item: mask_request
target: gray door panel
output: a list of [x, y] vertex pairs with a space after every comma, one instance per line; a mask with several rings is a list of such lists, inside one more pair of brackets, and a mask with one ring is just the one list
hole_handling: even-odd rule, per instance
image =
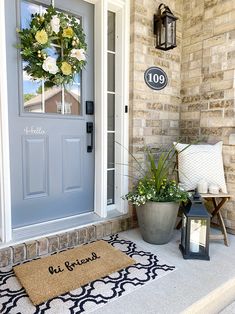
[[[81, 116], [34, 113], [23, 113], [21, 70], [19, 64], [19, 56], [15, 47], [16, 42], [17, 12], [19, 1], [5, 1], [6, 7], [7, 50], [8, 88], [9, 110], [10, 154], [11, 176], [12, 206], [12, 223], [14, 228], [79, 214], [92, 211], [94, 207], [94, 150], [90, 153], [86, 152], [89, 138], [86, 133], [86, 121], [94, 122], [94, 116], [85, 114], [85, 100], [94, 100], [93, 86], [93, 23], [94, 9], [93, 5], [80, 0], [55, 1], [56, 7], [82, 17], [82, 25], [85, 32], [88, 49], [87, 64], [82, 74]], [[40, 3], [50, 5], [49, 0]]]

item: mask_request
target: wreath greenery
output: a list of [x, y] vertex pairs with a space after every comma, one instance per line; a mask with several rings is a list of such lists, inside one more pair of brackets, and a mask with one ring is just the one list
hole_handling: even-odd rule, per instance
[[[67, 84], [71, 83], [74, 79], [74, 74], [79, 73], [86, 63], [86, 58], [85, 54], [87, 50], [87, 45], [85, 41], [85, 35], [81, 26], [75, 17], [67, 15], [62, 12], [58, 12], [53, 6], [49, 6], [43, 15], [37, 14], [32, 14], [29, 28], [17, 30], [20, 40], [20, 44], [16, 47], [20, 48], [22, 58], [26, 63], [24, 69], [34, 80], [39, 79], [44, 79], [45, 86], [49, 87], [54, 85]], [[51, 47], [55, 53], [51, 56], [50, 49]]]

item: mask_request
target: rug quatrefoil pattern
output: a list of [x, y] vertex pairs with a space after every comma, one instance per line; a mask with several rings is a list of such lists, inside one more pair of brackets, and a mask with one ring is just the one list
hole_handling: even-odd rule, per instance
[[86, 313], [92, 311], [121, 296], [131, 293], [136, 289], [171, 272], [176, 268], [172, 265], [168, 265], [157, 256], [149, 252], [144, 251], [131, 241], [126, 239], [120, 238], [117, 234], [103, 239], [113, 246], [119, 249], [135, 260], [136, 264], [128, 267], [103, 278], [92, 282], [82, 287], [52, 299], [38, 306], [34, 306], [29, 299], [25, 291], [16, 278], [12, 268], [7, 267], [0, 269], [0, 313], [5, 314], [52, 314], [73, 314]]

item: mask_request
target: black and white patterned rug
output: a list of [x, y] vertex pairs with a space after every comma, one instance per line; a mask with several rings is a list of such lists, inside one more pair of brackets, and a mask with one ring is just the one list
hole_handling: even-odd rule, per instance
[[51, 314], [76, 314], [93, 311], [118, 297], [125, 295], [132, 292], [136, 289], [175, 270], [175, 266], [168, 265], [160, 260], [159, 257], [149, 252], [146, 252], [137, 247], [137, 245], [131, 241], [121, 238], [117, 234], [104, 239], [112, 245], [124, 252], [131, 257], [136, 260], [136, 264], [114, 273], [104, 278], [95, 281], [82, 287], [48, 301], [38, 306], [34, 306], [29, 299], [25, 291], [20, 284], [14, 274], [12, 268], [7, 267], [0, 269], [0, 313], [5, 314], [36, 314], [40, 313]]

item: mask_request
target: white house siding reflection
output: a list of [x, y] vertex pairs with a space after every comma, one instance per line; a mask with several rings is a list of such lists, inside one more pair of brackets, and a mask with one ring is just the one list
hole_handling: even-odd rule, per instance
[[[34, 96], [29, 100], [24, 103], [24, 112], [45, 113], [55, 113], [59, 114], [62, 113], [62, 91], [60, 87], [55, 87], [45, 91], [44, 94], [44, 101], [45, 105], [43, 110], [43, 105], [42, 94], [38, 94]], [[64, 104], [65, 108], [64, 110], [64, 114], [77, 115], [81, 115], [80, 96], [76, 94], [71, 91], [64, 89]]]

